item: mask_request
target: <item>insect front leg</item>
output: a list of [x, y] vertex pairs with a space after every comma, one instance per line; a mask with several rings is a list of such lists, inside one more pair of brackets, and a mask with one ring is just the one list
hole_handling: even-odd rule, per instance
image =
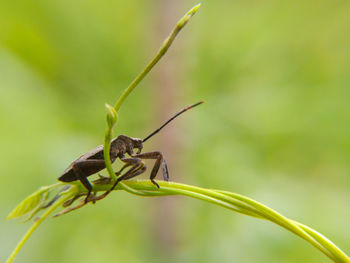
[[156, 159], [156, 161], [151, 172], [150, 179], [154, 185], [155, 184], [159, 189], [159, 185], [155, 182], [154, 178], [155, 178], [160, 167], [160, 165], [162, 165], [163, 175], [164, 180], [167, 181], [169, 180], [169, 175], [166, 163], [161, 152], [157, 151], [153, 151], [155, 152], [151, 152], [133, 155], [135, 157], [143, 159]]
[[119, 175], [124, 171], [122, 170], [124, 170], [128, 167], [134, 164], [130, 162], [129, 162], [125, 164], [124, 164], [122, 168], [114, 174]]
[[143, 167], [137, 170], [130, 172], [132, 173], [125, 174], [125, 178], [124, 176], [123, 180], [127, 180], [137, 176], [145, 172], [146, 170], [146, 165], [143, 166]]
[[[98, 200], [102, 199], [108, 195], [117, 185], [120, 181], [125, 180], [140, 174], [144, 172], [146, 170], [146, 166], [145, 165], [140, 158], [128, 158], [122, 157], [121, 160], [126, 163], [119, 172], [120, 172], [124, 169], [129, 166], [132, 166], [126, 173], [119, 177], [111, 188], [111, 189], [107, 191], [103, 194], [94, 198], [94, 200]], [[136, 174], [136, 175], [133, 174], [137, 173]]]
[[139, 175], [145, 172], [146, 170], [146, 166], [144, 165], [143, 167], [137, 170], [132, 170], [129, 174], [129, 170], [126, 174], [119, 178], [117, 180], [113, 186], [108, 192], [107, 190], [104, 194], [97, 196], [92, 197], [94, 198], [90, 198], [92, 202], [93, 201], [97, 201], [102, 199], [108, 195], [116, 186], [119, 182], [123, 180], [127, 180]]

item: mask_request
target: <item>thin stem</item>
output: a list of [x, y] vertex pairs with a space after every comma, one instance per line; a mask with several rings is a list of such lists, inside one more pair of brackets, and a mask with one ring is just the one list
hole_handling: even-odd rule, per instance
[[73, 197], [75, 193], [74, 192], [70, 192], [70, 193], [65, 195], [58, 200], [37, 220], [36, 220], [32, 226], [22, 238], [6, 261], [6, 263], [11, 263], [15, 258], [18, 253], [28, 239], [36, 229], [52, 212], [66, 201], [72, 197]]
[[[350, 258], [332, 242], [314, 229], [288, 218], [282, 215], [270, 208], [250, 198], [235, 193], [219, 190], [211, 189], [207, 189], [189, 185], [172, 182], [158, 181], [159, 189], [148, 180], [130, 180], [117, 185], [115, 190], [124, 190], [130, 193], [147, 197], [155, 196], [178, 195], [182, 195], [194, 198], [214, 204], [242, 214], [261, 219], [268, 220], [286, 229], [302, 238], [319, 250], [334, 262], [341, 263], [350, 263]], [[87, 191], [80, 183], [76, 183], [64, 193], [63, 197], [47, 210], [41, 218], [37, 221], [33, 225], [22, 239], [7, 261], [9, 263], [12, 261], [24, 243], [43, 220], [59, 206], [69, 199]], [[107, 184], [93, 184], [93, 192], [105, 191], [111, 189], [114, 182], [112, 181]]]
[[104, 145], [104, 157], [107, 171], [110, 176], [114, 181], [118, 179], [117, 178], [113, 169], [112, 166], [110, 159], [110, 150], [111, 132], [111, 127], [108, 126], [105, 134]]
[[[104, 157], [107, 171], [111, 178], [112, 178], [114, 182], [117, 178], [111, 164], [110, 157], [110, 143], [112, 136], [111, 134], [113, 126], [116, 124], [117, 120], [118, 112], [122, 104], [128, 96], [134, 89], [160, 60], [168, 50], [177, 35], [187, 23], [190, 19], [196, 12], [200, 6], [200, 4], [198, 4], [185, 14], [177, 23], [175, 27], [168, 37], [163, 43], [159, 50], [153, 59], [146, 66], [124, 91], [116, 103], [114, 107], [114, 112], [112, 113], [110, 108], [107, 114], [107, 120], [108, 126], [106, 130], [104, 142]], [[119, 184], [124, 190], [134, 194], [140, 195], [144, 195], [143, 191], [136, 191], [132, 188], [128, 187], [123, 183], [119, 181]], [[108, 118], [114, 114], [115, 114], [116, 119]]]
[[231, 196], [237, 199], [255, 207], [264, 214], [267, 219], [283, 227], [304, 239], [317, 248], [325, 254], [332, 259], [332, 256], [329, 251], [325, 250], [313, 237], [309, 235], [302, 229], [297, 225], [295, 224], [291, 224], [291, 221], [287, 218], [283, 216], [269, 207], [265, 206], [258, 202], [244, 196], [232, 193], [231, 192], [221, 191], [221, 192]]
[[311, 236], [318, 242], [324, 246], [329, 248], [328, 249], [337, 260], [339, 260], [335, 262], [340, 262], [349, 263], [350, 261], [349, 257], [346, 256], [343, 251], [338, 248], [335, 244], [323, 235], [315, 230], [303, 224], [296, 221], [289, 219], [301, 228]]
[[[113, 180], [114, 183], [117, 179], [117, 178], [113, 169], [112, 166], [110, 158], [110, 145], [111, 137], [112, 127], [108, 125], [107, 128], [105, 135], [104, 146], [104, 156], [106, 167], [106, 169], [108, 173]], [[128, 192], [133, 194], [144, 195], [142, 192], [136, 191], [133, 189], [127, 186], [122, 182], [119, 182], [118, 185], [124, 190]]]
[[133, 90], [143, 79], [159, 61], [167, 51], [171, 45], [173, 41], [177, 35], [183, 28], [187, 23], [189, 20], [196, 12], [200, 6], [200, 4], [199, 4], [195, 6], [182, 17], [178, 22], [173, 30], [168, 37], [163, 43], [161, 47], [155, 56], [143, 70], [131, 83], [124, 91], [118, 100], [114, 107], [117, 112], [124, 101], [127, 97]]
[[[206, 189], [194, 186], [171, 182], [158, 181], [160, 189], [156, 188], [149, 180], [136, 180], [134, 181], [125, 181], [125, 184], [133, 189], [147, 193], [159, 193], [173, 195], [183, 195], [212, 203], [234, 211], [240, 213], [262, 219], [268, 220], [286, 229], [302, 238], [315, 247], [332, 260], [332, 261], [340, 263], [350, 263], [350, 258], [332, 242], [315, 230], [300, 223], [287, 218], [270, 208], [254, 200], [244, 196], [230, 192], [211, 189]], [[97, 185], [93, 187], [98, 191], [103, 191], [109, 187], [108, 185]], [[122, 187], [117, 187], [116, 191], [122, 189]]]

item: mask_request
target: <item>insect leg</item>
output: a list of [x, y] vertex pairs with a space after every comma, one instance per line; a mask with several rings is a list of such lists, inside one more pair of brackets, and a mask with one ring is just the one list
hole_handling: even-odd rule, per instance
[[169, 176], [167, 166], [165, 161], [161, 152], [157, 151], [153, 151], [155, 152], [151, 152], [133, 155], [135, 157], [137, 157], [143, 159], [156, 159], [156, 161], [151, 172], [150, 179], [154, 185], [155, 184], [159, 189], [159, 186], [154, 179], [156, 176], [161, 164], [162, 164], [163, 176], [164, 180], [168, 181], [169, 180]]
[[145, 172], [146, 171], [146, 167], [144, 164], [144, 166], [130, 174], [129, 174], [123, 178], [123, 180], [127, 180], [137, 176]]
[[89, 181], [88, 181], [87, 177], [105, 168], [105, 162], [102, 158], [102, 160], [98, 159], [86, 159], [88, 160], [77, 161], [73, 164], [72, 168], [77, 177], [78, 180], [85, 186], [88, 191], [87, 197], [85, 199], [85, 203], [88, 203], [87, 202], [92, 190], [92, 187]]
[[163, 157], [162, 161], [161, 166], [162, 164], [163, 176], [163, 177], [165, 181], [169, 181], [169, 174], [167, 165], [165, 160]]
[[124, 169], [132, 165], [132, 164], [133, 163], [130, 162], [126, 163], [117, 173], [116, 171], [116, 175], [120, 175]]
[[84, 207], [82, 206], [86, 205], [86, 202], [81, 200], [81, 203], [73, 207], [69, 207], [61, 211], [53, 216], [53, 217], [57, 217], [64, 214], [68, 213], [79, 208]]
[[[107, 191], [103, 194], [94, 198], [94, 200], [99, 200], [107, 196], [117, 185], [120, 181], [133, 177], [142, 173], [146, 170], [146, 167], [140, 158], [128, 158], [122, 157], [121, 160], [126, 163], [122, 169], [123, 169], [128, 166], [132, 166], [127, 172], [117, 179], [112, 187]], [[133, 174], [137, 173], [136, 174], [136, 175]]]
[[111, 189], [103, 194], [102, 195], [93, 197], [93, 200], [91, 201], [95, 201], [100, 200], [107, 196], [114, 188], [117, 184], [119, 182], [123, 180], [127, 180], [139, 175], [145, 172], [146, 168], [146, 166], [145, 165], [140, 168], [136, 170], [133, 171], [132, 170], [130, 174], [129, 171], [117, 180], [117, 181]]

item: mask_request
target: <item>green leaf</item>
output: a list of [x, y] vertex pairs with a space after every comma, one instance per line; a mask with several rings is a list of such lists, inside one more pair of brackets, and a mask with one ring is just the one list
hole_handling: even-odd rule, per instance
[[32, 210], [28, 216], [22, 221], [22, 223], [26, 222], [32, 219], [40, 210], [44, 208], [44, 206], [43, 206], [49, 194], [49, 192], [44, 192], [40, 201], [37, 206], [33, 209]]
[[11, 219], [19, 217], [31, 211], [37, 207], [41, 200], [46, 196], [48, 196], [44, 194], [49, 191], [50, 187], [41, 187], [40, 189], [32, 194], [26, 198], [13, 209], [9, 214], [6, 219]]

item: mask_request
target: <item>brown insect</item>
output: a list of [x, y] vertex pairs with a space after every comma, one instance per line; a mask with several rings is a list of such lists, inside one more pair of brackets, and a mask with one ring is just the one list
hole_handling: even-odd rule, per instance
[[[142, 153], [143, 143], [156, 134], [169, 123], [178, 116], [186, 111], [205, 102], [202, 101], [185, 108], [177, 113], [156, 130], [144, 139], [134, 138], [124, 135], [120, 135], [111, 141], [110, 152], [110, 158], [112, 163], [118, 158], [126, 164], [115, 174], [119, 176], [127, 166], [131, 168], [117, 179], [111, 189], [101, 195], [99, 199], [104, 197], [115, 188], [119, 181], [130, 179], [145, 172], [146, 171], [146, 167], [142, 159], [152, 159], [156, 160], [150, 175], [150, 179], [159, 189], [159, 184], [154, 180], [161, 165], [162, 166], [163, 178], [167, 181], [170, 179], [166, 162], [161, 152], [157, 151]], [[58, 179], [59, 181], [66, 182], [70, 182], [79, 180], [87, 189], [88, 193], [85, 199], [85, 203], [87, 202], [92, 190], [92, 187], [87, 177], [96, 173], [106, 168], [105, 163], [103, 150], [104, 148], [102, 144], [94, 149], [82, 155], [69, 166]], [[134, 149], [138, 149], [136, 153], [134, 153]], [[130, 157], [125, 157], [127, 153]]]

